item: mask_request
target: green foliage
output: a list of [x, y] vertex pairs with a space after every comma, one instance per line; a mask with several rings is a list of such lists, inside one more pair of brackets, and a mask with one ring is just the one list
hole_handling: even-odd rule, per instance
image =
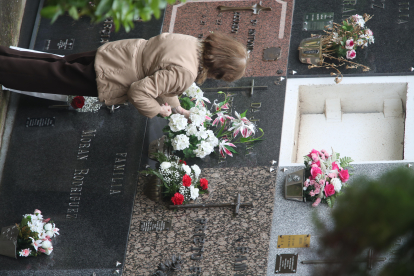
[[352, 158], [348, 157], [343, 157], [345, 158], [340, 158], [340, 166], [343, 168], [349, 167], [351, 168], [353, 167], [349, 164], [354, 161]]
[[152, 15], [158, 19], [161, 15], [161, 10], [165, 8], [167, 4], [174, 4], [176, 0], [48, 0], [45, 7], [41, 11], [42, 16], [51, 19], [52, 23], [56, 21], [58, 17], [62, 15], [66, 12], [74, 19], [77, 20], [81, 17], [86, 16], [90, 17], [92, 22], [98, 23], [109, 17], [113, 19], [117, 32], [122, 25], [127, 33], [134, 27], [133, 21], [139, 18], [146, 22], [151, 19]]
[[181, 107], [187, 110], [188, 110], [195, 106], [194, 102], [192, 102], [190, 98], [186, 97], [181, 97], [180, 99], [180, 103]]
[[414, 172], [410, 169], [402, 167], [386, 173], [378, 178], [372, 179], [365, 177], [360, 177], [353, 180], [351, 185], [343, 192], [332, 213], [333, 227], [328, 229], [320, 220], [317, 224], [320, 230], [321, 243], [324, 247], [320, 250], [330, 259], [342, 259], [344, 263], [327, 267], [325, 272], [317, 275], [366, 275], [366, 270], [360, 271], [358, 264], [352, 261], [357, 258], [366, 257], [366, 249], [373, 249], [376, 254], [380, 255], [386, 253], [395, 243], [398, 238], [405, 237], [403, 245], [397, 249], [394, 261], [386, 263], [381, 272], [376, 275], [387, 276], [414, 275], [414, 217], [411, 212], [414, 208]]

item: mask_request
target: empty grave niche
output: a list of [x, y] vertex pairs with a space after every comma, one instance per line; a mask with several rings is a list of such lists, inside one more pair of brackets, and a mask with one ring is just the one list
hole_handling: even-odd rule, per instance
[[320, 150], [325, 148], [329, 153], [333, 149], [337, 152], [341, 153], [341, 157], [348, 156], [359, 162], [395, 160], [404, 160], [404, 152], [405, 112], [407, 97], [407, 83], [372, 83], [371, 84], [319, 85], [299, 86], [298, 105], [295, 124], [294, 143], [292, 161], [296, 163], [303, 163], [303, 156], [307, 155], [312, 149]]

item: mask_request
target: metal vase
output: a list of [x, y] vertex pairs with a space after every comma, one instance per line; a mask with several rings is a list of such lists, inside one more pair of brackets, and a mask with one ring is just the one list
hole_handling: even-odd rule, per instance
[[322, 37], [318, 36], [320, 37], [315, 37], [304, 39], [300, 42], [300, 44], [298, 48], [299, 52], [299, 59], [301, 62], [306, 64], [321, 65], [323, 61], [322, 56]]
[[17, 225], [14, 225], [10, 226], [1, 228], [0, 241], [0, 255], [8, 256], [9, 257], [13, 258], [17, 258], [16, 254], [17, 240], [17, 239], [19, 232]]
[[151, 200], [157, 202], [162, 202], [163, 198], [162, 191], [162, 184], [163, 186], [161, 179], [154, 175], [150, 175], [146, 180], [143, 191], [145, 196], [146, 196]]
[[306, 201], [304, 197], [303, 189], [305, 178], [305, 169], [304, 169], [288, 174], [285, 180], [285, 199], [297, 201]]

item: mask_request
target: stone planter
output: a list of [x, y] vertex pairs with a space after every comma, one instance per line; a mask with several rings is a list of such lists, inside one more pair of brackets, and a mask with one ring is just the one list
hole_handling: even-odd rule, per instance
[[310, 38], [304, 39], [300, 42], [299, 48], [298, 46], [299, 54], [299, 60], [303, 63], [317, 65], [321, 65], [322, 61], [322, 37], [314, 37]]
[[163, 183], [162, 182], [158, 177], [154, 175], [150, 175], [146, 180], [146, 182], [143, 189], [144, 195], [148, 197], [151, 200], [159, 203], [163, 201], [162, 188]]
[[305, 169], [304, 169], [288, 174], [285, 180], [285, 199], [297, 201], [302, 201], [306, 202], [306, 198], [303, 195], [303, 190], [305, 178]]
[[0, 239], [0, 255], [9, 256], [7, 257], [16, 258], [16, 254], [17, 238], [19, 233], [19, 229], [16, 225], [14, 225], [10, 226], [1, 228]]

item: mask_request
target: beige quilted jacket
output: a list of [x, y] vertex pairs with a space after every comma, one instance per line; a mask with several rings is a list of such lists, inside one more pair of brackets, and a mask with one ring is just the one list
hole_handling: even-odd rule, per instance
[[160, 104], [168, 103], [173, 107], [179, 106], [178, 95], [185, 91], [196, 79], [198, 71], [199, 42], [197, 38], [188, 35], [164, 33], [148, 40], [140, 39], [130, 39], [117, 41], [104, 44], [97, 51], [95, 62], [95, 69], [97, 76], [97, 83], [99, 99], [107, 105], [121, 104], [128, 100], [145, 116], [152, 118], [160, 112]]

